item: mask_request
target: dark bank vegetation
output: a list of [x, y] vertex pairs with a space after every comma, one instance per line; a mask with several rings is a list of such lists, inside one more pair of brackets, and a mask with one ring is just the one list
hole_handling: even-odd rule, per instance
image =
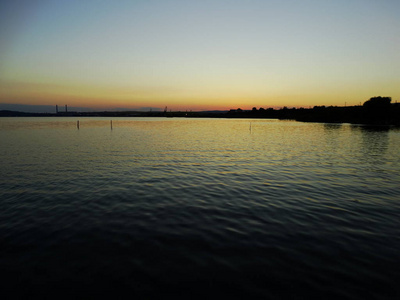
[[343, 107], [333, 106], [315, 106], [312, 108], [289, 108], [285, 107], [278, 110], [271, 108], [266, 109], [262, 108], [258, 109], [254, 107], [251, 111], [244, 111], [240, 109], [232, 110], [228, 112], [228, 116], [233, 117], [262, 118], [288, 119], [306, 122], [346, 123], [380, 125], [400, 125], [400, 103], [391, 103], [391, 98], [378, 96], [379, 97], [373, 97], [368, 100], [361, 106], [347, 106]]
[[106, 111], [102, 112], [60, 112], [52, 114], [46, 113], [28, 113], [5, 110], [0, 111], [0, 117], [27, 116], [75, 116], [90, 117], [94, 116], [107, 117], [190, 117], [200, 118], [204, 117], [213, 118], [266, 118], [286, 120], [294, 120], [306, 122], [347, 123], [359, 124], [382, 125], [393, 125], [400, 126], [400, 103], [392, 103], [391, 97], [385, 97], [377, 96], [365, 101], [363, 105], [355, 106], [346, 106], [342, 107], [336, 106], [315, 106], [312, 108], [290, 108], [284, 107], [280, 109], [268, 108], [259, 108], [253, 107], [253, 110], [232, 109], [228, 111], [205, 111], [201, 112], [175, 111], [155, 111], [143, 112], [133, 111], [111, 112]]

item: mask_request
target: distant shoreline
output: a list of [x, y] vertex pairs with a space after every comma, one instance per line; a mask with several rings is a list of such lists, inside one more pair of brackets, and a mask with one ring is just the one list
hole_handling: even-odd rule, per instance
[[7, 110], [0, 110], [0, 117], [168, 117], [201, 118], [246, 118], [292, 120], [304, 122], [341, 123], [363, 124], [370, 125], [391, 125], [400, 126], [400, 103], [395, 103], [382, 107], [369, 107], [365, 105], [361, 106], [351, 106], [343, 107], [331, 106], [327, 107], [323, 106], [315, 106], [312, 108], [284, 108], [276, 110], [272, 108], [264, 109], [262, 108], [258, 109], [254, 108], [251, 110], [231, 109], [230, 111], [215, 111], [209, 112], [205, 111], [201, 112], [167, 111], [144, 112], [140, 111], [114, 111], [92, 112], [69, 112], [47, 113], [31, 113]]

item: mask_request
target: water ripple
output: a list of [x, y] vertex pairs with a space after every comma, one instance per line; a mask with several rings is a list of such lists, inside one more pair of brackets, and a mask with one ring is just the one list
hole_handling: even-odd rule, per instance
[[113, 121], [113, 132], [106, 131], [110, 120], [83, 120], [79, 132], [64, 118], [57, 122], [0, 120], [8, 123], [0, 126], [2, 173], [0, 184], [0, 266], [7, 278], [0, 284], [3, 289], [14, 291], [16, 296], [79, 293], [83, 295], [114, 295], [125, 292], [146, 299], [168, 294], [179, 298], [219, 296], [230, 294], [234, 298], [307, 299], [313, 297], [340, 299], [394, 299], [399, 297], [400, 199], [399, 152], [400, 136], [396, 130], [376, 132], [348, 125], [336, 126], [267, 120], [253, 120], [252, 132], [248, 130], [249, 120], [167, 120], [161, 119], [130, 119]]

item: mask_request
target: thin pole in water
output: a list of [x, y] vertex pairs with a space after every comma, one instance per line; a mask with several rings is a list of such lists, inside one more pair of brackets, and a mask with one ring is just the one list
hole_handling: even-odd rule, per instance
[[112, 130], [113, 129], [112, 120], [110, 121], [111, 129]]
[[79, 125], [79, 119], [77, 122], [77, 128], [79, 131], [80, 126]]
[[251, 125], [251, 121], [250, 123], [250, 128], [249, 126], [250, 133], [252, 128]]

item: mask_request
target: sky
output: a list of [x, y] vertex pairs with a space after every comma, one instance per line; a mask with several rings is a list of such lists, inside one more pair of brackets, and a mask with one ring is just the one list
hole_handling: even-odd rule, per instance
[[394, 102], [400, 100], [400, 0], [240, 0], [184, 0], [118, 0], [0, 0], [0, 103], [87, 107], [97, 109], [155, 107], [176, 110], [201, 110], [262, 107], [308, 107], [316, 105], [358, 105], [374, 96], [391, 96]]

